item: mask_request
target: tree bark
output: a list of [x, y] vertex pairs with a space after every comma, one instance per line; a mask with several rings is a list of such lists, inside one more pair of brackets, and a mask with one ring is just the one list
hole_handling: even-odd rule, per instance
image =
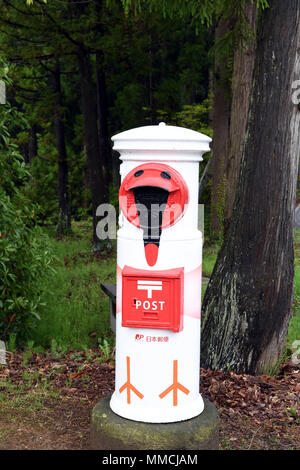
[[22, 155], [24, 156], [24, 160], [26, 164], [30, 164], [33, 159], [37, 154], [38, 150], [37, 145], [36, 125], [35, 124], [30, 127], [30, 128], [28, 132], [28, 143], [23, 146], [22, 151]]
[[97, 100], [98, 122], [99, 150], [104, 164], [103, 168], [104, 186], [106, 200], [110, 199], [109, 198], [109, 185], [111, 178], [112, 167], [111, 162], [111, 150], [108, 129], [108, 111], [107, 102], [106, 85], [105, 74], [103, 68], [102, 54], [97, 52], [96, 57], [96, 69], [97, 91]]
[[[249, 26], [249, 32], [236, 47], [234, 55], [234, 60], [232, 82], [232, 97], [230, 123], [229, 152], [225, 170], [227, 183], [226, 190], [225, 215], [225, 227], [228, 225], [232, 212], [239, 172], [243, 146], [245, 136], [250, 97], [255, 57], [256, 35], [257, 5], [249, 0], [246, 3], [244, 11], [245, 19]], [[250, 36], [252, 30], [253, 32], [253, 37]]]
[[65, 139], [65, 127], [61, 111], [62, 103], [61, 83], [60, 76], [60, 65], [57, 59], [55, 69], [53, 73], [53, 84], [55, 96], [54, 113], [54, 120], [56, 140], [56, 144], [58, 155], [58, 191], [59, 213], [59, 217], [57, 230], [59, 234], [63, 234], [70, 230], [71, 225], [69, 205], [68, 178], [68, 167], [66, 146]]
[[88, 172], [88, 178], [91, 191], [92, 199], [93, 229], [93, 250], [98, 251], [102, 250], [102, 244], [97, 236], [96, 229], [99, 218], [96, 215], [97, 206], [107, 201], [105, 194], [105, 188], [103, 172], [104, 162], [99, 147], [99, 143], [97, 119], [97, 112], [96, 87], [93, 81], [92, 75], [92, 71], [89, 53], [84, 50], [80, 50], [78, 54], [80, 79], [81, 84], [82, 109], [84, 120], [84, 125], [85, 143]]
[[200, 205], [201, 197], [202, 195], [206, 185], [208, 182], [210, 177], [210, 173], [211, 163], [212, 158], [210, 158], [206, 164], [204, 171], [202, 175], [199, 183], [198, 194], [198, 202]]
[[202, 367], [217, 369], [229, 367], [238, 373], [257, 373], [270, 370], [281, 358], [292, 308], [294, 265], [293, 238], [293, 226], [295, 195], [295, 172], [297, 167], [300, 143], [299, 122], [300, 112], [291, 99], [292, 82], [300, 73], [300, 60], [297, 54], [300, 44], [300, 0], [273, 0], [263, 13], [259, 33], [245, 143], [241, 163], [240, 173], [231, 221], [205, 294], [203, 305], [202, 342]]
[[28, 152], [28, 156], [29, 164], [37, 154], [38, 152], [37, 133], [37, 129], [35, 124], [29, 129], [29, 133]]
[[[213, 122], [213, 131], [214, 137], [213, 141], [212, 168], [211, 210], [210, 231], [213, 238], [217, 237], [223, 233], [223, 214], [225, 202], [226, 181], [225, 176], [226, 161], [228, 157], [229, 143], [230, 109], [230, 87], [227, 68], [227, 58], [217, 50], [215, 57], [214, 97]], [[228, 22], [221, 19], [216, 28], [215, 35], [216, 42], [225, 35], [229, 30]]]

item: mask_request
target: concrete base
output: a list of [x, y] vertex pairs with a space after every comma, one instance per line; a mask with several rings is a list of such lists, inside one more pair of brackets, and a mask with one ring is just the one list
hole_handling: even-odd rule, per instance
[[189, 420], [174, 423], [156, 424], [133, 421], [123, 418], [113, 413], [109, 406], [111, 394], [98, 402], [93, 409], [91, 421], [91, 433], [90, 448], [96, 450], [218, 450], [219, 438], [219, 417], [216, 407], [204, 397], [204, 411], [198, 416]]

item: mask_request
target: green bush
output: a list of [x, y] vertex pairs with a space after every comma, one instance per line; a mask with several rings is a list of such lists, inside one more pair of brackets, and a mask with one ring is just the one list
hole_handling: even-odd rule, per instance
[[51, 266], [53, 256], [48, 247], [48, 238], [36, 224], [35, 206], [27, 200], [20, 190], [29, 177], [25, 165], [16, 145], [11, 142], [10, 134], [19, 112], [7, 105], [0, 107], [0, 127], [1, 131], [0, 138], [0, 338], [6, 340], [11, 335], [15, 335], [17, 344], [21, 344], [28, 338], [29, 332], [39, 317], [38, 311], [42, 301], [41, 279], [53, 270]]

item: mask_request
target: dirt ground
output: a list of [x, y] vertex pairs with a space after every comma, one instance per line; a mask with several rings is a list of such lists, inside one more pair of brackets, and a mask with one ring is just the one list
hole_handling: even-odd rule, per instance
[[[64, 450], [89, 449], [89, 425], [92, 408], [100, 398], [112, 392], [114, 387], [114, 366], [109, 362], [103, 363], [99, 351], [91, 351], [87, 353], [75, 351], [62, 356], [31, 353], [14, 353], [9, 357], [7, 366], [0, 366], [0, 449]], [[300, 366], [290, 363], [282, 364], [277, 377], [237, 375], [231, 372], [201, 370], [201, 392], [217, 405], [220, 416], [220, 450], [248, 449], [275, 450], [300, 449]]]

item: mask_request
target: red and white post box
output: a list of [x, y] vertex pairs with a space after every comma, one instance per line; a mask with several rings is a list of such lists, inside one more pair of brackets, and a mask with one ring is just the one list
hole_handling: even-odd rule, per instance
[[203, 153], [209, 151], [210, 138], [198, 132], [161, 123], [157, 126], [146, 126], [123, 132], [113, 137], [114, 147], [120, 154], [121, 161], [120, 214], [117, 248], [116, 364], [116, 386], [110, 404], [112, 410], [120, 416], [137, 421], [160, 423], [174, 422], [189, 419], [198, 415], [203, 411], [203, 400], [199, 391], [202, 236], [197, 227], [198, 217], [198, 194], [199, 166]]

